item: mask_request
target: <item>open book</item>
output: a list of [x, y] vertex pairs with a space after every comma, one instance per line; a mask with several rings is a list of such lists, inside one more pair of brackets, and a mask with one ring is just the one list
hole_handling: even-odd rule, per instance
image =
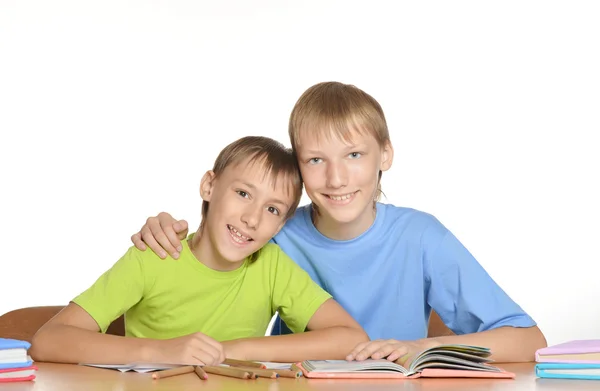
[[489, 349], [475, 346], [459, 345], [441, 345], [424, 351], [418, 354], [408, 368], [384, 359], [379, 360], [371, 359], [360, 361], [330, 360], [310, 360], [304, 361], [299, 364], [306, 378], [407, 378], [430, 377], [475, 377], [498, 378], [514, 378], [515, 374], [505, 371], [489, 364], [493, 361], [488, 357], [492, 354]]

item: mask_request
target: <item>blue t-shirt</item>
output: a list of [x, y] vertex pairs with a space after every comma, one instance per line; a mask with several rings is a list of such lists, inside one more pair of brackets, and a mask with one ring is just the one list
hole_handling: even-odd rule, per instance
[[[530, 327], [536, 324], [495, 282], [455, 236], [432, 215], [412, 209], [378, 203], [375, 221], [369, 229], [357, 238], [345, 241], [332, 240], [321, 234], [312, 223], [310, 204], [300, 208], [273, 240], [322, 287], [332, 295], [363, 327], [371, 339], [413, 340], [427, 337], [429, 314], [433, 308], [449, 328], [457, 334], [473, 333], [503, 326]], [[271, 334], [285, 334], [291, 332], [278, 317]]]

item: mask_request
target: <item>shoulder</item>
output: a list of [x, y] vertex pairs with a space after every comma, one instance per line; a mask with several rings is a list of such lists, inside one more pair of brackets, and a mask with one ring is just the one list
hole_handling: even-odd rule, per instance
[[311, 206], [312, 205], [308, 204], [303, 206], [297, 208], [297, 209], [293, 216], [288, 219], [284, 226], [282, 230], [299, 229], [306, 226], [306, 216], [310, 216]]
[[[132, 268], [136, 264], [142, 272], [147, 272], [159, 270], [163, 270], [168, 271], [173, 268], [173, 263], [180, 263], [181, 259], [175, 259], [169, 256], [164, 259], [161, 258], [149, 248], [145, 250], [140, 250], [134, 246], [131, 246], [116, 264], [128, 265], [124, 267]], [[182, 256], [186, 256], [183, 253]]]
[[289, 258], [284, 252], [279, 245], [275, 243], [269, 242], [258, 251], [258, 255], [257, 260], [266, 263], [277, 262], [281, 259]]
[[436, 217], [429, 213], [412, 208], [396, 206], [391, 204], [378, 203], [377, 206], [378, 213], [381, 213], [383, 217], [382, 222], [384, 229], [397, 229], [423, 235], [430, 233], [444, 234], [447, 230], [441, 222]]

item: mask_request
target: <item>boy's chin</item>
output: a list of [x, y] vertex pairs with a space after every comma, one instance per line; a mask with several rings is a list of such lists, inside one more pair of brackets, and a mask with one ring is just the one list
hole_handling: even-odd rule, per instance
[[222, 257], [229, 262], [234, 263], [238, 263], [243, 261], [264, 246], [266, 243], [261, 246], [258, 246], [255, 244], [245, 249], [226, 249], [230, 251], [223, 251], [221, 254]]
[[341, 207], [331, 208], [327, 208], [326, 205], [321, 206], [317, 205], [319, 209], [321, 216], [325, 217], [329, 220], [338, 224], [349, 224], [356, 221], [359, 221], [365, 210], [367, 206], [363, 205], [354, 204]]

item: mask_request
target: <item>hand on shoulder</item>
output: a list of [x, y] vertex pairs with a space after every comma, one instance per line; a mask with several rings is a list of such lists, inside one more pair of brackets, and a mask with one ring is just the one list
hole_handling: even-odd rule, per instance
[[148, 247], [162, 259], [166, 258], [167, 253], [177, 260], [182, 249], [180, 241], [185, 239], [188, 233], [188, 223], [184, 220], [176, 220], [169, 214], [165, 212], [161, 212], [157, 216], [149, 217], [143, 226], [140, 231], [131, 236], [131, 241], [139, 250], [144, 251]]

